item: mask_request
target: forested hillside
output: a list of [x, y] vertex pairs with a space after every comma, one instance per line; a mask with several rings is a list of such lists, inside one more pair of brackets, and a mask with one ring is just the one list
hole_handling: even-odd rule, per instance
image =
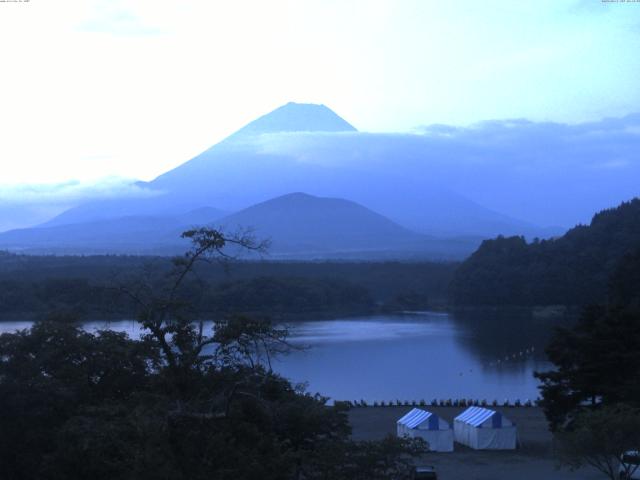
[[478, 250], [457, 269], [451, 285], [451, 293], [454, 304], [461, 305], [549, 305], [555, 304], [580, 305], [604, 301], [609, 278], [624, 256], [640, 248], [640, 199], [636, 198], [615, 208], [598, 212], [588, 226], [579, 225], [557, 239], [528, 242], [522, 237], [499, 237], [493, 240], [484, 241]]
[[[414, 263], [389, 262], [231, 262], [224, 268], [196, 268], [198, 282], [187, 282], [184, 286], [198, 315], [209, 317], [235, 312], [263, 314], [273, 317], [314, 318], [365, 314], [382, 310], [434, 308], [445, 304], [448, 286], [457, 263], [420, 262]], [[52, 312], [70, 313], [85, 319], [130, 318], [134, 311], [132, 300], [120, 292], [120, 287], [134, 285], [140, 282], [152, 283], [166, 274], [171, 265], [170, 259], [160, 257], [106, 256], [70, 257], [13, 255], [0, 253], [0, 320], [36, 319], [45, 317]]]

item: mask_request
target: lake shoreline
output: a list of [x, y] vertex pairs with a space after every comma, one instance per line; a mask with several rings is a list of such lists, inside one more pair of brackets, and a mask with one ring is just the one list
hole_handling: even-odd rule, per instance
[[[262, 318], [268, 318], [277, 323], [285, 323], [297, 321], [322, 321], [383, 315], [412, 315], [430, 313], [450, 314], [475, 312], [498, 313], [530, 314], [533, 319], [547, 320], [560, 319], [578, 315], [582, 307], [578, 306], [556, 305], [522, 306], [472, 306], [435, 305], [422, 307], [409, 308], [380, 306], [376, 308], [321, 311], [274, 313], [259, 311], [233, 312], [211, 312], [203, 314], [192, 321], [197, 322], [202, 320], [207, 321], [232, 315], [244, 315]], [[119, 312], [115, 313], [95, 312], [88, 313], [84, 312], [61, 312], [78, 315], [78, 322], [97, 321], [114, 322], [135, 319], [135, 312]], [[8, 315], [0, 315], [0, 323], [20, 321], [31, 322], [43, 320], [45, 315], [41, 312], [21, 312]]]

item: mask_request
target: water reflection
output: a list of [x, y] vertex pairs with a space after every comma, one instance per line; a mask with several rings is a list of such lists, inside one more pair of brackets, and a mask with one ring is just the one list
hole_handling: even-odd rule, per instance
[[[273, 367], [294, 382], [309, 382], [309, 390], [338, 399], [363, 399], [373, 401], [467, 398], [494, 400], [536, 399], [538, 395], [537, 384], [531, 373], [551, 367], [544, 358], [544, 349], [555, 324], [569, 322], [565, 319], [541, 319], [526, 311], [469, 310], [450, 314], [427, 312], [324, 321], [302, 322], [290, 324], [292, 343], [309, 347], [280, 358]], [[135, 339], [142, 333], [136, 321], [87, 322], [83, 325], [89, 332], [107, 328], [126, 332]], [[31, 322], [6, 322], [0, 324], [0, 332], [30, 327]]]
[[437, 322], [429, 321], [434, 317], [422, 315], [418, 315], [393, 317], [387, 316], [355, 319], [336, 320], [295, 323], [289, 325], [292, 333], [292, 341], [300, 343], [308, 343], [312, 344], [373, 341], [386, 341], [399, 340], [409, 337], [429, 335], [452, 335], [455, 327], [445, 316], [443, 322]]
[[523, 363], [517, 359], [527, 359], [531, 358], [537, 361], [546, 361], [544, 350], [549, 342], [556, 327], [573, 325], [575, 317], [567, 313], [545, 316], [538, 315], [533, 309], [515, 309], [477, 308], [457, 311], [450, 314], [451, 321], [465, 334], [457, 337], [463, 346], [473, 352], [482, 362], [504, 367], [517, 367]]
[[338, 399], [393, 400], [424, 400], [455, 398], [474, 398], [492, 400], [534, 399], [538, 396], [537, 383], [531, 374], [536, 370], [543, 370], [550, 367], [544, 357], [543, 350], [552, 328], [549, 324], [527, 322], [525, 317], [516, 319], [511, 314], [492, 316], [487, 312], [481, 312], [474, 318], [472, 311], [462, 315], [424, 312], [410, 314], [382, 316], [324, 322], [305, 322], [295, 326], [292, 340], [312, 346], [308, 351], [294, 353], [278, 362], [278, 370], [293, 380], [308, 380], [312, 391], [318, 391]]

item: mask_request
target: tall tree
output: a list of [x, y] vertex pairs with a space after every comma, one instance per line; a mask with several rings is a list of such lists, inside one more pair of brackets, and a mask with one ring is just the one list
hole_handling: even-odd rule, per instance
[[638, 452], [640, 452], [640, 413], [637, 409], [633, 409], [623, 405], [614, 405], [591, 411], [587, 410], [579, 414], [572, 429], [558, 434], [559, 457], [562, 463], [573, 469], [590, 466], [601, 472], [611, 480], [626, 480], [632, 478], [638, 469]]
[[640, 290], [640, 278], [637, 274], [640, 264], [640, 254], [625, 257], [612, 277], [609, 295], [610, 303], [605, 306], [592, 306], [585, 308], [576, 326], [570, 329], [558, 329], [546, 351], [549, 358], [556, 366], [554, 370], [535, 374], [541, 381], [542, 405], [553, 430], [560, 429], [585, 408], [622, 403], [640, 407], [640, 311], [637, 307], [637, 297]]

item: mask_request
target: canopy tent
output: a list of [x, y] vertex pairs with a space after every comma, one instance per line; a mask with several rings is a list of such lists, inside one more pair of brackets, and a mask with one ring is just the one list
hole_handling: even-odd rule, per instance
[[445, 452], [449, 452], [453, 451], [453, 431], [448, 423], [433, 413], [418, 408], [414, 408], [397, 421], [397, 437], [421, 438], [429, 444], [430, 451]]
[[500, 412], [480, 407], [470, 407], [454, 418], [454, 433], [455, 441], [468, 446], [474, 449], [494, 449], [499, 450], [516, 448], [517, 433], [515, 424], [502, 415]]

